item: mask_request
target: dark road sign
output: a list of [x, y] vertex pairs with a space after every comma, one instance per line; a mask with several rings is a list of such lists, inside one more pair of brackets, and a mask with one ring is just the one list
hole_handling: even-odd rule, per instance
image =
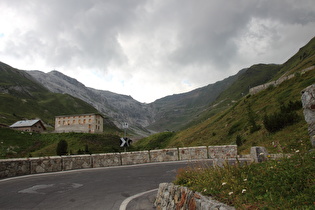
[[120, 147], [129, 147], [131, 145], [132, 141], [132, 140], [126, 137], [125, 138], [121, 137], [120, 140]]

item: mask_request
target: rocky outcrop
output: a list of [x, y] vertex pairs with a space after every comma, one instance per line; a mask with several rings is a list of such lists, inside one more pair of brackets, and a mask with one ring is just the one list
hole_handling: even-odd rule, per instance
[[206, 210], [210, 209], [227, 210], [234, 210], [235, 208], [219, 202], [209, 197], [204, 196], [197, 192], [192, 191], [185, 187], [172, 184], [173, 183], [160, 183], [159, 188], [156, 199], [154, 204], [157, 210], [183, 210], [187, 209], [194, 210]]
[[315, 147], [315, 84], [313, 84], [302, 91], [302, 96], [301, 98], [303, 107], [303, 111], [305, 119], [305, 120], [308, 124], [308, 131], [309, 133], [312, 146]]

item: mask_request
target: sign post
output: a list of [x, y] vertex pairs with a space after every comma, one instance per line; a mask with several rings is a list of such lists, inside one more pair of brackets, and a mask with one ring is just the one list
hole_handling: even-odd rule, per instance
[[126, 130], [127, 130], [129, 126], [127, 122], [123, 122], [122, 125], [122, 126], [124, 130], [124, 137], [119, 139], [121, 140], [121, 142], [120, 147], [124, 147], [124, 152], [126, 152], [126, 148], [130, 145], [128, 144], [131, 143], [131, 140], [126, 137], [126, 133], [127, 135]]
[[125, 123], [122, 123], [122, 126], [124, 130], [124, 137], [126, 137], [126, 130], [127, 130], [129, 126], [127, 122], [123, 122]]

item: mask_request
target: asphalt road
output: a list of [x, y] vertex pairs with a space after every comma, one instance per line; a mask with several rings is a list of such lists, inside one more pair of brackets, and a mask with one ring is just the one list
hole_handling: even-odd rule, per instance
[[158, 188], [159, 183], [166, 182], [171, 182], [175, 177], [178, 168], [182, 168], [194, 162], [169, 162], [168, 163], [148, 164], [90, 169], [77, 170], [62, 172], [41, 174], [35, 175], [18, 177], [0, 180], [0, 209], [81, 209], [94, 209], [92, 210], [103, 209], [107, 210], [116, 209], [120, 209], [122, 203], [129, 199], [127, 210], [136, 209], [153, 209], [152, 204], [156, 191], [152, 191], [141, 196], [137, 196], [141, 193], [150, 191]]

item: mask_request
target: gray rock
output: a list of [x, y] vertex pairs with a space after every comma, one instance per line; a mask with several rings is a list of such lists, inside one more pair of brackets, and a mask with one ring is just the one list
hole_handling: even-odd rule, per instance
[[313, 84], [302, 91], [302, 96], [301, 98], [303, 107], [303, 111], [305, 119], [305, 120], [308, 124], [308, 131], [309, 133], [312, 146], [315, 147], [315, 84]]

